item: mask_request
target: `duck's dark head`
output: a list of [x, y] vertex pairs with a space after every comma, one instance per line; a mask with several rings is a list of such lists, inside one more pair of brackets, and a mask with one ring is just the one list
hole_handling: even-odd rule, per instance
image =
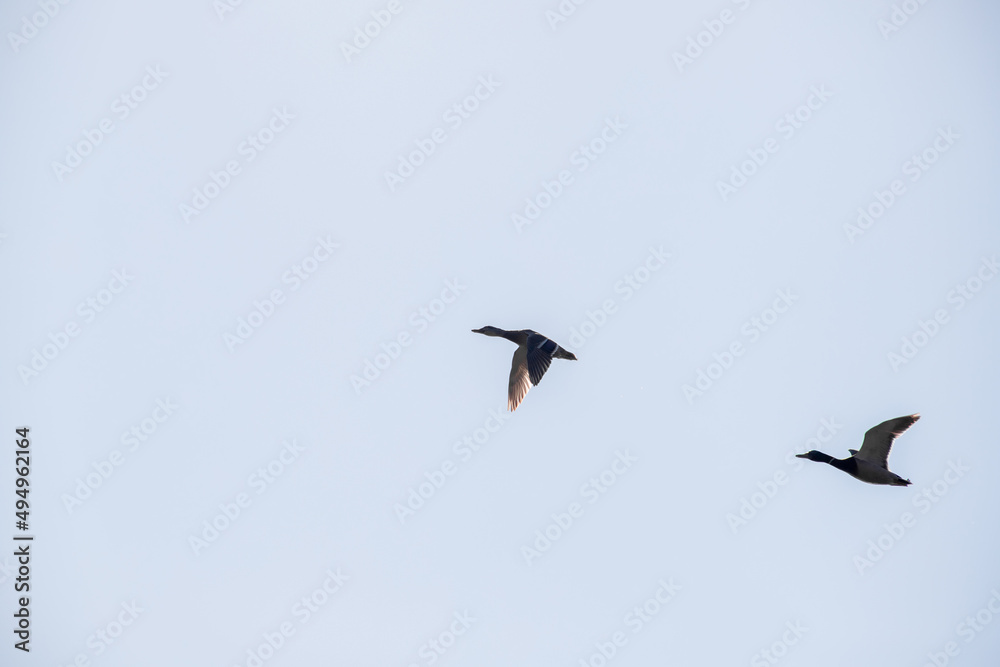
[[478, 333], [490, 336], [502, 336], [504, 332], [500, 329], [496, 327], [492, 326], [485, 326], [479, 329], [473, 329], [472, 332]]
[[816, 450], [811, 450], [811, 451], [801, 454], [796, 455], [797, 458], [805, 458], [817, 462], [828, 462], [832, 457]]

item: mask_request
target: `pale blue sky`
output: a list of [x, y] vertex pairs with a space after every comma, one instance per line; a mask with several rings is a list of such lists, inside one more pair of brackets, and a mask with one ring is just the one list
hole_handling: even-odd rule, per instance
[[[991, 666], [1000, 652], [997, 455], [998, 208], [997, 8], [978, 0], [951, 3], [587, 2], [558, 22], [558, 0], [477, 6], [454, 2], [292, 3], [15, 3], [0, 10], [2, 83], [0, 267], [5, 285], [3, 428], [31, 427], [32, 653], [12, 649], [12, 560], [0, 557], [5, 665], [182, 665], [581, 665], [685, 665], [922, 665], [943, 654], [960, 667]], [[867, 486], [832, 468], [790, 456], [814, 447], [842, 458], [875, 423], [917, 411], [923, 418], [896, 442], [889, 468], [914, 482], [909, 489]], [[577, 354], [578, 362], [557, 360], [513, 416], [504, 412], [512, 344], [469, 332], [485, 325], [536, 329]], [[13, 534], [13, 471], [7, 467], [0, 495]], [[868, 227], [854, 229], [860, 208], [879, 214]]]

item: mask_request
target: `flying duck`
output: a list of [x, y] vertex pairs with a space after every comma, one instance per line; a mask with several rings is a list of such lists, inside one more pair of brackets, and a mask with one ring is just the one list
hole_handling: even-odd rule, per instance
[[904, 479], [888, 470], [887, 461], [890, 450], [895, 438], [903, 433], [920, 418], [919, 413], [888, 420], [866, 431], [861, 450], [848, 449], [852, 456], [845, 459], [836, 459], [824, 453], [814, 450], [795, 456], [818, 462], [825, 462], [864, 482], [882, 485], [906, 486], [911, 484], [910, 480]]
[[514, 412], [532, 386], [537, 386], [550, 365], [553, 358], [578, 360], [574, 354], [567, 351], [552, 340], [532, 330], [507, 331], [493, 326], [487, 326], [471, 331], [489, 336], [502, 337], [518, 345], [513, 357], [508, 388], [508, 410]]

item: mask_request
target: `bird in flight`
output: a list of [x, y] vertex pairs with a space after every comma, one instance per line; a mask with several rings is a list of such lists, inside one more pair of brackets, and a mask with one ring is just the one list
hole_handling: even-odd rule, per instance
[[508, 389], [508, 410], [514, 412], [532, 386], [537, 386], [550, 365], [553, 358], [577, 360], [576, 356], [566, 350], [550, 339], [532, 330], [507, 331], [493, 326], [487, 326], [471, 331], [489, 336], [502, 337], [518, 345], [513, 356]]
[[849, 449], [851, 456], [845, 459], [836, 459], [824, 453], [814, 450], [795, 456], [818, 462], [825, 462], [864, 482], [882, 485], [906, 486], [911, 484], [910, 480], [904, 479], [887, 469], [887, 461], [893, 442], [920, 418], [919, 413], [888, 420], [870, 429], [866, 433], [860, 450]]

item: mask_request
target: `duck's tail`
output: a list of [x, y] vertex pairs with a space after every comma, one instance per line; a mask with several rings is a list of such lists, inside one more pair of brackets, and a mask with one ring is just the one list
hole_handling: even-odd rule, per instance
[[553, 358], [557, 358], [571, 360], [578, 360], [576, 356], [572, 353], [567, 351], [560, 346], [559, 345], [553, 354]]

